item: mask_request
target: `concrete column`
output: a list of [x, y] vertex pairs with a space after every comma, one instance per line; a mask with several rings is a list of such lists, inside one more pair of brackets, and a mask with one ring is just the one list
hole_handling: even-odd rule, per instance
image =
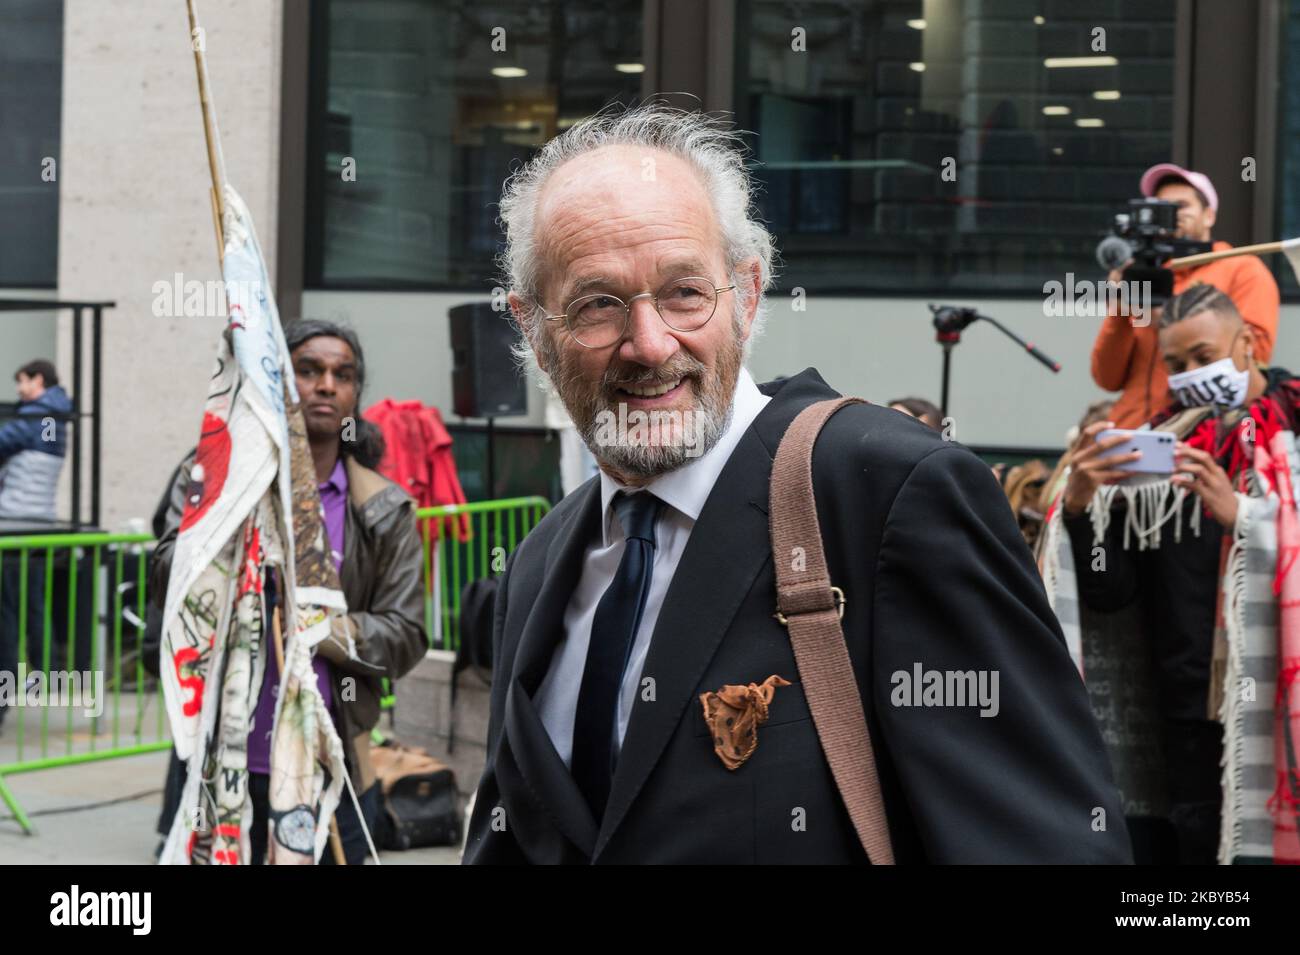
[[[118, 307], [105, 315], [103, 354], [103, 524], [113, 530], [132, 517], [149, 517], [176, 462], [197, 441], [202, 409], [223, 319], [223, 307], [188, 316], [155, 314], [155, 282], [220, 281], [209, 190], [209, 176], [185, 5], [177, 0], [66, 0], [60, 177], [59, 296], [64, 299], [115, 299]], [[229, 179], [250, 207], [274, 281], [280, 123], [282, 0], [201, 0], [198, 4]], [[64, 319], [57, 354], [61, 373], [71, 376], [71, 330]]]

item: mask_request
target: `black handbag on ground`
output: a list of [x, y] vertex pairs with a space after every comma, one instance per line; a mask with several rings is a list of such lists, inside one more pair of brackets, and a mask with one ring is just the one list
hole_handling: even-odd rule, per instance
[[451, 846], [460, 844], [462, 819], [454, 774], [452, 769], [421, 749], [391, 742], [371, 748], [371, 763], [380, 786], [381, 809], [373, 834], [377, 847], [388, 850], [403, 850], [431, 846]]

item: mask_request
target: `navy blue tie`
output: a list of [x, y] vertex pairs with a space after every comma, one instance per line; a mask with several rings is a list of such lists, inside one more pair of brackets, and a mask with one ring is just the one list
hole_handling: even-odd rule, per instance
[[576, 710], [571, 771], [578, 786], [586, 798], [598, 823], [601, 819], [609, 796], [617, 749], [616, 729], [621, 684], [650, 587], [656, 545], [654, 527], [664, 502], [648, 492], [629, 494], [619, 491], [611, 501], [626, 536], [625, 549], [614, 578], [598, 602]]

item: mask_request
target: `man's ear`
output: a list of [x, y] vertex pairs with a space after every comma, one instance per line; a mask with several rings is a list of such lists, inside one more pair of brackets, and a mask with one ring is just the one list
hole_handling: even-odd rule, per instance
[[1212, 229], [1216, 223], [1217, 219], [1217, 210], [1214, 209], [1207, 206], [1205, 209], [1204, 217], [1207, 229]]
[[748, 305], [746, 312], [742, 317], [744, 328], [741, 341], [748, 341], [752, 328], [752, 324], [756, 315], [762, 289], [762, 273], [760, 261], [755, 258], [740, 265], [736, 270], [736, 274], [738, 286], [737, 293], [743, 288], [747, 293], [746, 298]]
[[1253, 356], [1255, 334], [1254, 329], [1251, 325], [1243, 320], [1242, 325], [1241, 334], [1244, 344], [1244, 349]]
[[[528, 324], [537, 319], [536, 314], [537, 310], [515, 292], [511, 291], [507, 298], [508, 304], [517, 325], [531, 345], [533, 338]], [[550, 373], [545, 364], [543, 354], [533, 345], [532, 350], [539, 368], [546, 374]], [[537, 330], [539, 334], [546, 334], [546, 330], [543, 326]]]

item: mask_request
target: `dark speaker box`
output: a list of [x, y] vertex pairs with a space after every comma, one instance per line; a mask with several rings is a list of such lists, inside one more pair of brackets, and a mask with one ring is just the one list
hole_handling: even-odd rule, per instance
[[526, 383], [510, 352], [517, 333], [509, 311], [497, 312], [488, 302], [454, 306], [449, 310], [453, 361], [453, 410], [458, 416], [479, 418], [519, 416], [527, 413]]

